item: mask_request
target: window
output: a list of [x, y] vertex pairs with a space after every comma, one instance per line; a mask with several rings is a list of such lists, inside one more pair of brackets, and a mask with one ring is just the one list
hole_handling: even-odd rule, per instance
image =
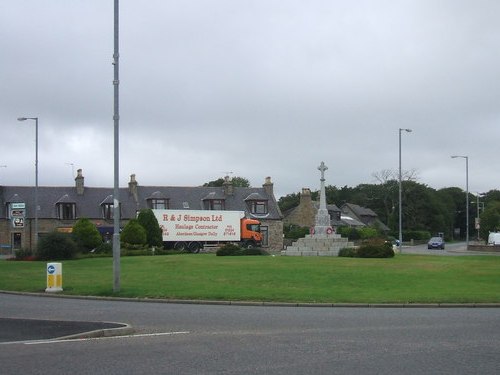
[[102, 203], [103, 213], [103, 218], [109, 220], [113, 219], [114, 215], [114, 205], [109, 203], [104, 203], [103, 205]]
[[261, 225], [260, 230], [262, 237], [262, 246], [265, 247], [269, 246], [269, 234], [268, 227], [266, 226], [262, 226]]
[[76, 218], [76, 204], [74, 203], [59, 203], [56, 205], [57, 209], [57, 215], [58, 219], [63, 220], [72, 220]]
[[208, 203], [208, 210], [224, 210], [225, 208], [225, 201], [223, 200], [209, 200]]
[[149, 202], [149, 207], [152, 209], [168, 209], [169, 207], [168, 200], [166, 199], [150, 199]]
[[249, 204], [250, 212], [253, 214], [267, 214], [268, 212], [268, 206], [267, 201], [250, 201]]

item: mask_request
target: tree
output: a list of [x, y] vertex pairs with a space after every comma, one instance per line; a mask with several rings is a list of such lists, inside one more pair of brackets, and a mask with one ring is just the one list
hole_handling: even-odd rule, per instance
[[500, 201], [496, 201], [489, 204], [488, 205], [480, 216], [481, 221], [480, 234], [481, 238], [487, 239], [489, 232], [493, 232], [500, 229]]
[[137, 219], [131, 219], [126, 225], [123, 229], [120, 238], [125, 248], [128, 245], [145, 245], [147, 242], [147, 236], [146, 231], [138, 221]]
[[[230, 179], [231, 183], [234, 187], [250, 187], [250, 183], [249, 180], [243, 177], [238, 177], [236, 176]], [[211, 181], [208, 182], [203, 184], [204, 187], [222, 187], [226, 179], [222, 178], [219, 178], [219, 179]]]
[[278, 201], [278, 205], [281, 211], [284, 212], [299, 205], [300, 201], [300, 194], [298, 193], [294, 193], [284, 196], [280, 197]]
[[137, 219], [140, 225], [144, 228], [146, 232], [147, 244], [151, 247], [161, 247], [163, 244], [162, 231], [156, 218], [152, 210], [150, 209], [144, 209], [140, 211]]
[[87, 218], [82, 218], [77, 221], [73, 227], [72, 234], [73, 239], [77, 245], [80, 251], [84, 252], [88, 252], [102, 244], [103, 241], [101, 236], [95, 225]]

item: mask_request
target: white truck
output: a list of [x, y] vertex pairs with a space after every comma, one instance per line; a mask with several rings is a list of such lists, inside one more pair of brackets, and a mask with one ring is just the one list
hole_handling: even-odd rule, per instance
[[213, 244], [229, 242], [236, 243], [241, 246], [246, 247], [255, 247], [261, 245], [262, 237], [260, 231], [260, 223], [258, 220], [246, 218], [244, 211], [185, 210], [152, 209], [153, 212], [159, 224], [162, 231], [163, 240], [165, 247], [179, 250], [183, 250], [187, 249], [192, 252], [197, 253], [206, 244]]
[[500, 233], [498, 232], [490, 232], [488, 238], [488, 245], [492, 246], [499, 245], [500, 245]]

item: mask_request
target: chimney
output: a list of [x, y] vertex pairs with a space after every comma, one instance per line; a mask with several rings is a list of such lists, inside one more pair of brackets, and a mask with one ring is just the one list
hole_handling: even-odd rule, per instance
[[75, 183], [76, 191], [77, 195], [83, 195], [84, 193], [84, 178], [82, 174], [82, 169], [78, 169], [77, 171], [77, 175], [75, 178]]
[[263, 185], [263, 187], [268, 195], [271, 196], [275, 195], [274, 194], [273, 187], [274, 185], [271, 180], [271, 176], [270, 178], [269, 176], [265, 178], [265, 182]]
[[311, 190], [308, 188], [302, 188], [302, 192], [300, 196], [300, 205], [311, 205]]
[[130, 176], [130, 180], [128, 184], [129, 188], [129, 192], [134, 198], [135, 202], [138, 202], [138, 191], [137, 186], [138, 188], [138, 183], [136, 180], [136, 176], [135, 174], [131, 174]]
[[224, 194], [228, 196], [232, 196], [234, 192], [234, 188], [229, 176], [225, 176], [224, 179], [223, 186]]

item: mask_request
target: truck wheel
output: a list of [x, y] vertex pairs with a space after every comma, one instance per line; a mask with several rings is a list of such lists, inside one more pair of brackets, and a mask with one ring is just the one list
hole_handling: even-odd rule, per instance
[[185, 251], [186, 249], [186, 243], [182, 242], [176, 242], [174, 245], [174, 249], [177, 251]]
[[201, 248], [201, 244], [197, 242], [191, 242], [189, 245], [189, 251], [192, 253], [199, 253]]
[[244, 248], [246, 249], [250, 249], [255, 248], [255, 243], [252, 241], [246, 241], [243, 245]]

